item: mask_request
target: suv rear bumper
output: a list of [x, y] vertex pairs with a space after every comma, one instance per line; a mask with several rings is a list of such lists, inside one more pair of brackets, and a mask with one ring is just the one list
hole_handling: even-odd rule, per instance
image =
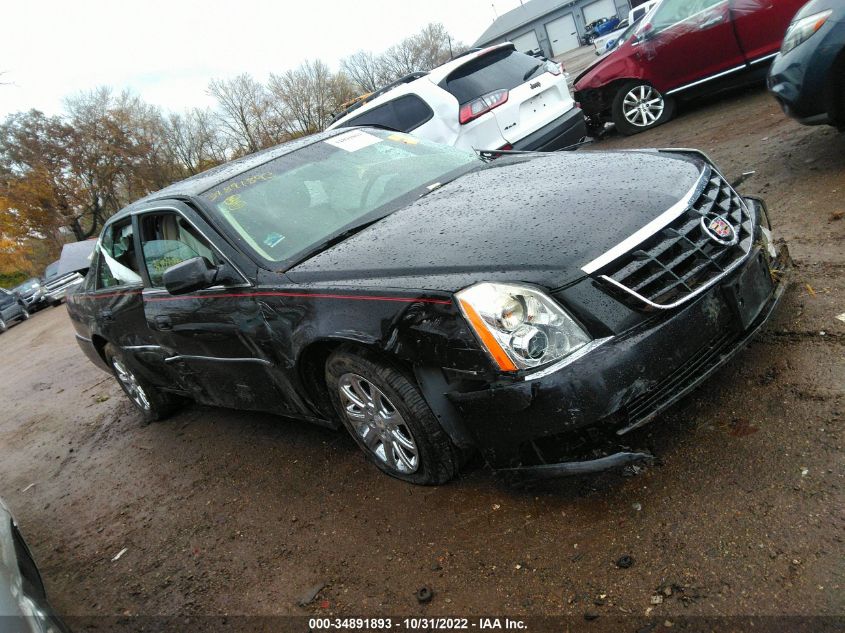
[[575, 145], [584, 139], [587, 135], [587, 128], [583, 112], [578, 108], [572, 108], [566, 114], [512, 145], [514, 150], [529, 151], [556, 151]]

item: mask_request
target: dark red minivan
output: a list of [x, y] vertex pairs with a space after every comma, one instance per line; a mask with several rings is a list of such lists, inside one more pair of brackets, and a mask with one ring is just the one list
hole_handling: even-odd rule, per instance
[[807, 0], [664, 0], [636, 26], [631, 29], [618, 47], [600, 58], [575, 79], [576, 98], [593, 126], [598, 127], [611, 120], [622, 134], [634, 134], [668, 121], [674, 113], [674, 96], [693, 96], [764, 77], [768, 64], [776, 55], [790, 20]]

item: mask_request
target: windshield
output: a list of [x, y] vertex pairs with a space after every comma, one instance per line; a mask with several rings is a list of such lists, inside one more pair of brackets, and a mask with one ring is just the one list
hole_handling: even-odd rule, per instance
[[50, 279], [55, 276], [56, 276], [58, 271], [59, 262], [58, 260], [46, 266], [45, 273], [45, 278]]
[[476, 167], [483, 165], [483, 161], [474, 153], [426, 141], [406, 134], [372, 129], [356, 129], [304, 147], [223, 182], [202, 194], [220, 220], [265, 260], [276, 263], [291, 260], [313, 251], [322, 244], [354, 227], [386, 215], [422, 194]]
[[35, 278], [32, 278], [15, 287], [14, 291], [21, 293], [26, 292], [30, 290], [35, 289], [39, 286], [39, 280]]
[[615, 46], [619, 46], [628, 40], [639, 28], [639, 27], [643, 22], [643, 16], [638, 19], [632, 24], [616, 39]]

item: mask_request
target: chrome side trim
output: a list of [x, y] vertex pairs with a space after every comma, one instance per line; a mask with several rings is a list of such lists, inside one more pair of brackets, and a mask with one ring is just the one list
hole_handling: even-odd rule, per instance
[[593, 340], [563, 359], [543, 369], [525, 376], [524, 381], [530, 381], [545, 377], [580, 359], [597, 348], [613, 339], [613, 336]]
[[134, 346], [125, 346], [121, 348], [124, 350], [132, 351], [151, 350], [159, 350], [164, 349], [158, 345], [136, 345]]
[[670, 95], [696, 86], [721, 77], [746, 69], [746, 64], [718, 73], [694, 82], [675, 88], [666, 92], [665, 95]]
[[644, 241], [661, 230], [667, 225], [683, 214], [698, 197], [709, 181], [711, 176], [711, 169], [708, 165], [701, 173], [696, 183], [685, 196], [656, 218], [624, 240], [581, 268], [583, 272], [590, 275], [625, 254]]
[[213, 362], [220, 362], [229, 363], [233, 362], [240, 363], [256, 363], [268, 366], [273, 366], [273, 363], [264, 359], [252, 358], [233, 358], [211, 357], [195, 355], [176, 355], [164, 359], [166, 364], [182, 360], [206, 361]]
[[772, 59], [777, 56], [780, 52], [774, 52], [776, 53], [769, 54], [749, 62], [749, 65], [752, 65], [764, 62], [765, 61]]

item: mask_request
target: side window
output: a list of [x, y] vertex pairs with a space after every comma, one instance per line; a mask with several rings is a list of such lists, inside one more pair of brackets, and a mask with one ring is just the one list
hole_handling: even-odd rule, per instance
[[163, 287], [163, 275], [165, 270], [174, 265], [196, 257], [203, 257], [215, 265], [220, 264], [220, 259], [202, 236], [180, 215], [173, 213], [143, 215], [140, 220], [141, 240], [145, 265], [152, 287]]
[[340, 127], [347, 127], [361, 125], [380, 125], [405, 132], [409, 132], [423, 124], [433, 117], [433, 112], [429, 105], [417, 95], [408, 94], [378, 106], [352, 119]]
[[108, 288], [120, 286], [140, 284], [142, 280], [139, 273], [138, 262], [135, 250], [131, 220], [112, 225], [105, 230], [97, 247], [99, 263], [98, 267], [97, 288]]

